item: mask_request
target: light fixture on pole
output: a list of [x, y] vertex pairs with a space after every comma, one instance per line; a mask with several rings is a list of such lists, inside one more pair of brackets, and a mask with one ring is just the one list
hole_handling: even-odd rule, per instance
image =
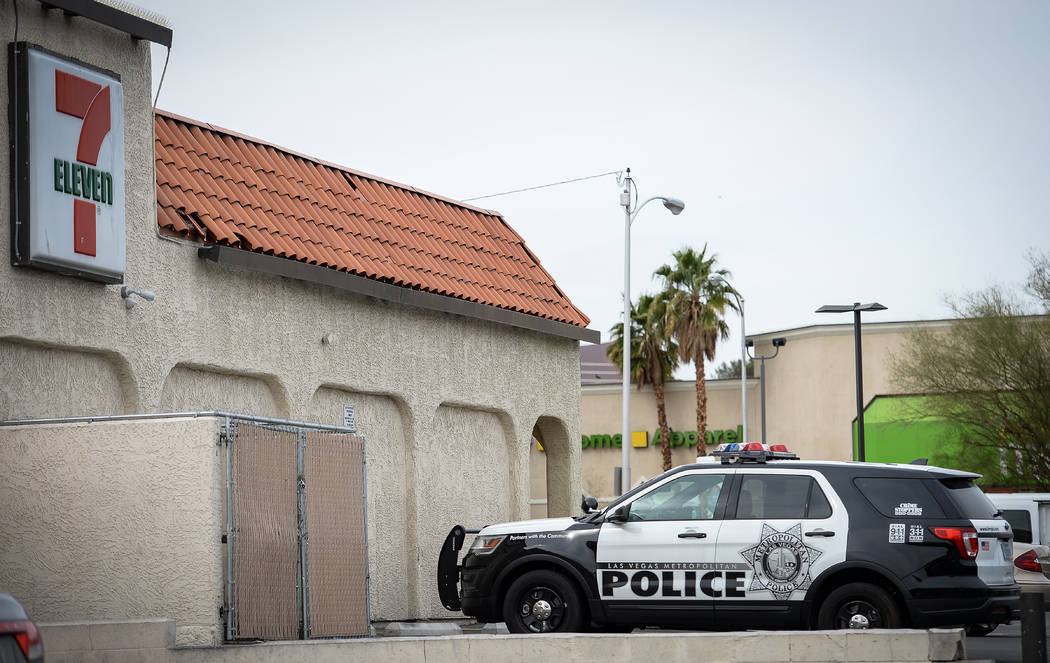
[[620, 205], [625, 209], [624, 275], [623, 299], [624, 303], [622, 339], [622, 426], [621, 444], [622, 450], [621, 494], [629, 490], [631, 484], [630, 471], [631, 432], [630, 421], [630, 383], [631, 327], [630, 266], [630, 232], [632, 223], [642, 209], [650, 202], [659, 199], [674, 216], [684, 211], [685, 203], [673, 197], [655, 196], [647, 199], [639, 205], [634, 206], [632, 212], [632, 199], [636, 197], [637, 189], [633, 182], [628, 167], [623, 189], [620, 194]]
[[742, 442], [746, 443], [748, 439], [747, 393], [746, 373], [748, 356], [745, 327], [744, 299], [736, 289], [720, 274], [711, 275], [710, 280], [719, 280], [728, 287], [728, 292], [734, 296], [737, 302], [741, 328], [741, 369], [740, 373], [741, 385], [742, 421]]
[[857, 443], [857, 460], [865, 462], [865, 439], [863, 413], [863, 387], [862, 364], [861, 329], [861, 312], [868, 311], [880, 311], [888, 308], [878, 303], [861, 304], [856, 302], [852, 305], [824, 305], [815, 311], [819, 313], [834, 313], [853, 312], [854, 318], [856, 393], [858, 429]]
[[[761, 410], [761, 443], [766, 444], [766, 410], [765, 387], [765, 371], [764, 364], [765, 360], [774, 358], [779, 354], [780, 348], [786, 344], [786, 338], [782, 337], [776, 337], [770, 341], [775, 350], [772, 355], [755, 357], [753, 358], [760, 361]], [[745, 340], [745, 347], [753, 347], [753, 340]]]

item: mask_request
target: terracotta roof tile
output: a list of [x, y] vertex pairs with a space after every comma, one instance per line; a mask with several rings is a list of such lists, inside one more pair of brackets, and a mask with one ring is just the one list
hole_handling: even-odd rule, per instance
[[584, 327], [590, 320], [571, 303], [513, 229], [497, 214], [284, 150], [261, 141], [163, 112], [156, 112], [155, 129], [158, 223], [163, 230], [206, 243], [219, 243], [338, 270], [406, 287], [500, 307]]

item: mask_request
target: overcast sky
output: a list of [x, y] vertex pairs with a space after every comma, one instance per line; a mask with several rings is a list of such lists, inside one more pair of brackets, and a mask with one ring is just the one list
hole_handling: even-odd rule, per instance
[[[674, 217], [655, 202], [640, 213], [632, 232], [632, 295], [657, 288], [651, 273], [681, 247], [709, 245], [745, 297], [748, 334], [851, 319], [813, 313], [821, 304], [879, 301], [890, 309], [864, 318], [882, 321], [947, 317], [945, 295], [1024, 281], [1027, 249], [1050, 250], [1050, 3], [1037, 1], [615, 2], [313, 2], [134, 0], [171, 21], [174, 42], [157, 107], [353, 168], [457, 199], [631, 168], [641, 196], [666, 195], [684, 199], [687, 210]], [[604, 339], [622, 315], [623, 216], [614, 175], [475, 203], [502, 213]], [[732, 334], [715, 363], [739, 357], [739, 318], [729, 315]], [[153, 45], [154, 92], [160, 80], [166, 49]]]

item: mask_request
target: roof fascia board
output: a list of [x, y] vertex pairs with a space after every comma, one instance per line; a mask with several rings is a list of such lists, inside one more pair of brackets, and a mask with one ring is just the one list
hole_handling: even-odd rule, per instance
[[579, 341], [595, 343], [600, 342], [600, 332], [590, 329], [493, 306], [402, 287], [316, 265], [312, 265], [292, 260], [219, 245], [198, 247], [198, 257], [220, 264], [331, 287], [354, 294], [412, 307], [479, 319]]
[[149, 20], [121, 10], [116, 7], [93, 0], [41, 0], [41, 5], [48, 9], [59, 9], [70, 15], [80, 16], [124, 32], [137, 39], [144, 39], [170, 48], [172, 43], [172, 29]]
[[[774, 337], [784, 337], [790, 340], [826, 336], [853, 335], [854, 326], [852, 322], [838, 324], [816, 325], [779, 331], [773, 331], [756, 334], [748, 334], [747, 338], [757, 344], [768, 343]], [[876, 322], [864, 321], [862, 325], [864, 334], [895, 333], [911, 331], [919, 328], [930, 331], [940, 331], [949, 329], [955, 319]]]

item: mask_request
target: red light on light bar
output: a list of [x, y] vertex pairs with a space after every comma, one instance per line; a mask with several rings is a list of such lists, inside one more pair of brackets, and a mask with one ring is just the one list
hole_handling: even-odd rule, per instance
[[742, 451], [763, 451], [763, 445], [757, 442], [753, 442], [745, 445]]
[[769, 447], [770, 451], [777, 452], [788, 452], [786, 445], [782, 444], [774, 444]]

